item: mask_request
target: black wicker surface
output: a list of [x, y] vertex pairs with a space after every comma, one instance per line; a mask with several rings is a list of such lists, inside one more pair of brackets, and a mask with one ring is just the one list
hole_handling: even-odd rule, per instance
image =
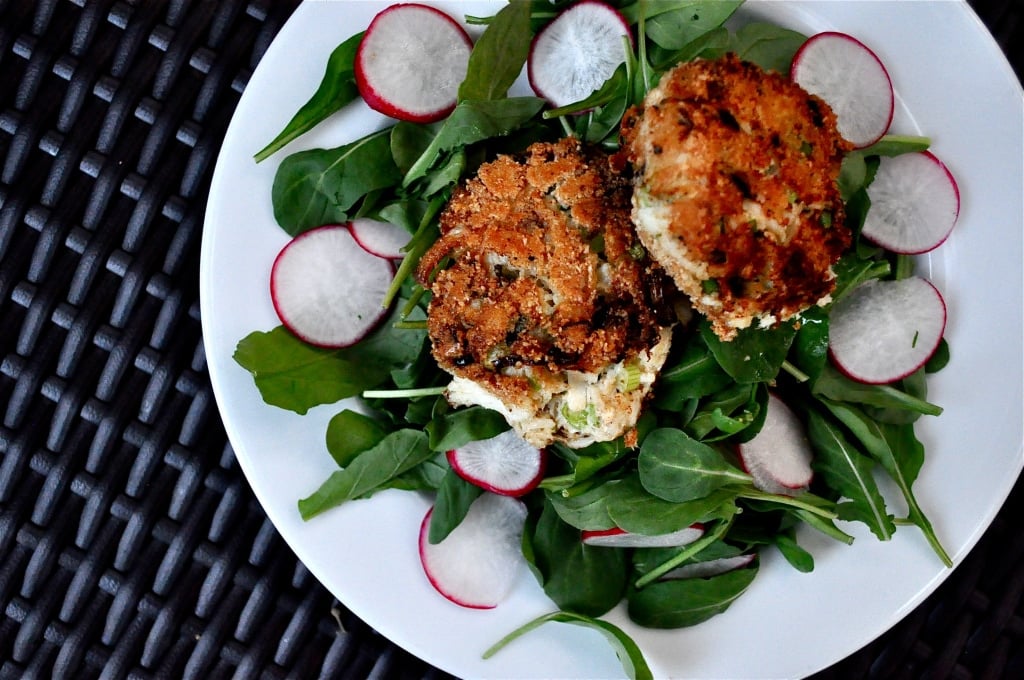
[[[268, 0], [0, 1], [0, 487], [0, 678], [61, 677], [443, 678], [447, 676], [391, 644], [336, 602], [291, 553], [259, 507], [239, 470], [217, 414], [205, 365], [198, 306], [199, 244], [208, 187], [221, 139], [249, 75], [295, 4]], [[1024, 678], [1024, 533], [1019, 528], [1024, 492], [1019, 482], [1004, 510], [967, 560], [937, 592], [886, 635], [823, 673], [822, 678], [885, 677]], [[1022, 73], [1022, 12], [1018, 0], [979, 0], [974, 5]]]

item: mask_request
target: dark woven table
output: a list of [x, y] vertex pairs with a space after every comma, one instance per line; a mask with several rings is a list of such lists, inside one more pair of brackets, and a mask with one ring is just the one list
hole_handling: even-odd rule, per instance
[[[0, 492], [0, 678], [241, 677], [425, 678], [446, 676], [393, 645], [338, 604], [291, 553], [255, 501], [238, 467], [216, 411], [205, 364], [198, 309], [199, 246], [208, 186], [223, 133], [252, 70], [295, 4], [274, 1], [0, 1]], [[886, 677], [1024, 678], [1024, 532], [1020, 528], [1024, 490], [1019, 481], [1006, 506], [974, 551], [940, 589], [882, 638], [821, 674], [821, 678]], [[973, 4], [1022, 74], [1024, 25], [1019, 0], [978, 0]]]

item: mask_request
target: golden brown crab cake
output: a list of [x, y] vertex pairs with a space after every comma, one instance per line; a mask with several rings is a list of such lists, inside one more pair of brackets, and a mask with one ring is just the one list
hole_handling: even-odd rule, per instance
[[836, 119], [829, 106], [782, 75], [729, 55], [720, 59], [686, 62], [667, 72], [646, 97], [643, 106], [628, 113], [622, 122], [623, 152], [634, 168], [633, 221], [644, 245], [724, 340], [756, 321], [767, 328], [828, 300], [834, 285], [832, 266], [851, 241], [837, 182], [843, 155], [851, 147], [836, 130]]
[[478, 404], [501, 412], [520, 435], [538, 447], [558, 440], [576, 447], [625, 435], [634, 427], [642, 405], [666, 356], [670, 341], [671, 312], [662, 287], [671, 284], [640, 245], [631, 223], [630, 182], [612, 171], [607, 155], [570, 138], [554, 143], [535, 143], [519, 156], [503, 156], [481, 166], [477, 174], [457, 190], [440, 217], [441, 237], [418, 262], [417, 279], [432, 292], [427, 324], [434, 357], [453, 377], [446, 394], [453, 405]]

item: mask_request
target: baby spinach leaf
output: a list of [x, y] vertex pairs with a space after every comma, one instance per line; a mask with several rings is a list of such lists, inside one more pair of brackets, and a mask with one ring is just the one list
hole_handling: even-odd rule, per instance
[[717, 489], [733, 484], [749, 483], [750, 477], [728, 463], [719, 451], [692, 438], [682, 431], [670, 428], [659, 428], [650, 433], [641, 446], [638, 458], [638, 469], [641, 483], [647, 491], [663, 499], [674, 502], [692, 501], [706, 496]]
[[314, 149], [298, 152], [285, 158], [277, 170], [272, 187], [272, 200], [275, 219], [284, 230], [291, 235], [322, 225], [347, 221], [354, 205], [367, 194], [376, 190], [394, 186], [400, 181], [401, 175], [392, 158], [388, 129], [384, 129], [343, 146], [332, 149]]
[[691, 336], [678, 359], [663, 369], [656, 384], [655, 405], [661, 408], [674, 409], [681, 405], [685, 400], [694, 397], [703, 397], [719, 391], [732, 383], [732, 379], [722, 368], [703, 340], [701, 334], [697, 333]]
[[355, 54], [364, 32], [359, 32], [340, 44], [330, 55], [322, 81], [313, 96], [303, 105], [277, 137], [254, 156], [257, 162], [264, 160], [290, 142], [308, 131], [359, 96], [358, 89], [355, 82], [354, 67]]
[[545, 503], [530, 539], [535, 571], [545, 592], [561, 609], [590, 616], [599, 616], [610, 610], [621, 600], [626, 589], [627, 571], [627, 551], [582, 544], [579, 530], [563, 522], [550, 503]]
[[488, 659], [514, 640], [548, 622], [566, 623], [581, 626], [595, 630], [603, 635], [611, 645], [621, 663], [626, 677], [632, 680], [653, 680], [653, 675], [638, 645], [623, 631], [615, 625], [603, 620], [571, 612], [557, 611], [541, 616], [523, 625], [505, 636], [483, 654], [483, 658]]
[[412, 166], [419, 157], [429, 146], [434, 136], [434, 131], [428, 126], [404, 121], [400, 121], [391, 128], [389, 143], [391, 154], [397, 168], [404, 175]]
[[844, 519], [861, 521], [881, 540], [887, 540], [892, 537], [895, 527], [873, 476], [874, 461], [866, 456], [848, 440], [841, 428], [812, 408], [808, 414], [808, 436], [815, 453], [812, 465], [822, 477], [828, 487], [837, 491], [850, 502], [837, 508]]
[[631, 619], [642, 626], [654, 628], [676, 628], [695, 625], [725, 611], [751, 584], [758, 571], [756, 560], [753, 566], [734, 570], [709, 578], [674, 579], [657, 581], [639, 589], [631, 588], [627, 596], [628, 614]]
[[509, 429], [509, 425], [503, 416], [498, 412], [478, 406], [450, 410], [444, 400], [438, 400], [434, 416], [425, 428], [429, 438], [430, 447], [436, 451], [446, 451], [457, 448], [469, 442], [492, 438]]
[[613, 480], [593, 487], [575, 495], [566, 495], [556, 492], [546, 491], [547, 501], [564, 522], [580, 530], [605, 530], [617, 526], [608, 515], [607, 505], [611, 489], [622, 483], [621, 480]]
[[339, 467], [345, 467], [361, 453], [379, 443], [387, 433], [386, 428], [374, 418], [349, 409], [345, 409], [331, 418], [328, 424], [326, 432], [326, 444], [328, 451]]
[[402, 182], [406, 187], [426, 174], [443, 153], [459, 146], [464, 146], [495, 137], [506, 135], [530, 120], [539, 112], [545, 102], [537, 97], [516, 97], [496, 100], [465, 100], [459, 103], [454, 111], [445, 121], [429, 146], [406, 173]]
[[513, 83], [519, 75], [527, 58], [532, 37], [530, 21], [531, 3], [527, 0], [511, 0], [508, 5], [501, 9], [489, 23], [487, 28], [477, 40], [471, 53], [466, 76], [458, 91], [458, 100], [491, 100], [504, 98]]
[[303, 414], [316, 405], [334, 403], [378, 386], [387, 380], [392, 369], [415, 360], [426, 331], [395, 329], [393, 325], [398, 312], [394, 312], [380, 328], [357, 345], [335, 350], [314, 347], [298, 339], [282, 326], [267, 332], [255, 331], [239, 341], [233, 356], [236, 362], [251, 373], [263, 399], [268, 404]]
[[668, 501], [653, 495], [643, 488], [636, 476], [625, 479], [617, 488], [606, 493], [604, 503], [606, 512], [615, 525], [630, 532], [647, 535], [656, 535], [676, 531], [694, 524], [729, 517], [735, 512], [735, 494], [727, 489], [718, 489], [701, 498], [683, 502]]
[[814, 307], [801, 313], [800, 327], [797, 332], [790, 350], [789, 359], [807, 375], [812, 385], [824, 368], [828, 361], [829, 325], [829, 318], [826, 312], [819, 307]]
[[647, 36], [660, 47], [671, 50], [679, 50], [688, 44], [722, 25], [742, 4], [742, 0], [723, 0], [715, 2], [706, 2], [706, 0], [685, 0], [673, 2], [660, 2], [649, 7], [646, 11], [645, 27]]
[[797, 51], [808, 38], [803, 34], [768, 23], [753, 22], [740, 27], [735, 33], [730, 49], [742, 59], [756, 64], [767, 70], [772, 70], [788, 75], [792, 60]]
[[704, 319], [699, 326], [702, 337], [721, 367], [738, 383], [769, 382], [776, 377], [794, 339], [797, 333], [793, 322], [787, 322], [770, 329], [750, 327], [739, 330], [735, 338], [729, 341], [723, 341], [714, 332], [708, 322]]
[[306, 520], [347, 501], [365, 496], [382, 487], [396, 477], [430, 458], [433, 454], [428, 445], [426, 434], [419, 430], [403, 429], [389, 434], [375, 446], [363, 452], [345, 468], [335, 472], [310, 496], [299, 501], [298, 506], [302, 518]]
[[234, 360], [251, 373], [264, 401], [268, 404], [303, 414], [314, 406], [336, 402], [344, 398], [354, 396], [380, 383], [387, 375], [388, 367], [382, 362], [365, 363], [348, 357], [344, 350], [331, 350], [313, 347], [299, 340], [282, 326], [267, 332], [254, 331], [237, 343]]
[[465, 480], [452, 469], [448, 468], [439, 487], [431, 513], [430, 523], [428, 531], [428, 541], [433, 544], [439, 543], [451, 533], [465, 517], [472, 503], [483, 493], [483, 489]]

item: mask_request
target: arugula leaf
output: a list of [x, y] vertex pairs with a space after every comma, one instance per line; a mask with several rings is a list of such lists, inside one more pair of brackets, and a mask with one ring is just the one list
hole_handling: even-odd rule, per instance
[[355, 82], [354, 67], [355, 54], [364, 32], [358, 32], [335, 48], [328, 60], [324, 76], [318, 88], [311, 98], [302, 106], [278, 136], [254, 156], [256, 162], [261, 162], [293, 140], [305, 133], [358, 97], [359, 93]]
[[350, 500], [366, 497], [403, 473], [431, 458], [434, 454], [427, 444], [426, 434], [420, 430], [402, 429], [389, 434], [375, 446], [363, 452], [345, 468], [335, 472], [311, 495], [298, 501], [298, 509], [303, 519], [307, 520], [327, 510]]
[[808, 414], [808, 437], [816, 453], [812, 465], [829, 487], [837, 491], [849, 501], [836, 507], [843, 519], [861, 521], [881, 540], [889, 540], [895, 531], [895, 527], [872, 473], [874, 461], [864, 455], [848, 440], [843, 431], [812, 408]]
[[360, 198], [375, 190], [390, 188], [402, 179], [390, 151], [390, 129], [383, 129], [346, 145], [332, 149], [314, 149], [298, 152], [285, 158], [276, 172], [272, 189], [272, 200], [275, 219], [286, 232], [293, 236], [306, 230], [323, 225], [347, 221], [350, 217], [350, 211]]
[[899, 488], [908, 506], [908, 519], [919, 527], [933, 549], [946, 566], [952, 566], [952, 561], [940, 543], [931, 524], [920, 507], [911, 488], [923, 461], [923, 447], [914, 434], [912, 425], [890, 425], [877, 423], [854, 406], [823, 398], [819, 400], [854, 435], [868, 453], [883, 467]]
[[477, 40], [471, 53], [466, 76], [458, 91], [458, 100], [492, 100], [504, 98], [512, 84], [520, 74], [528, 56], [532, 33], [530, 25], [531, 3], [527, 0], [510, 0], [509, 4], [502, 8], [490, 22], [486, 30]]
[[603, 620], [573, 612], [555, 611], [538, 617], [509, 633], [482, 654], [484, 659], [489, 658], [516, 639], [548, 622], [566, 623], [581, 626], [595, 630], [603, 635], [612, 646], [623, 667], [626, 676], [632, 680], [653, 680], [653, 675], [638, 645], [623, 631], [615, 625]]

